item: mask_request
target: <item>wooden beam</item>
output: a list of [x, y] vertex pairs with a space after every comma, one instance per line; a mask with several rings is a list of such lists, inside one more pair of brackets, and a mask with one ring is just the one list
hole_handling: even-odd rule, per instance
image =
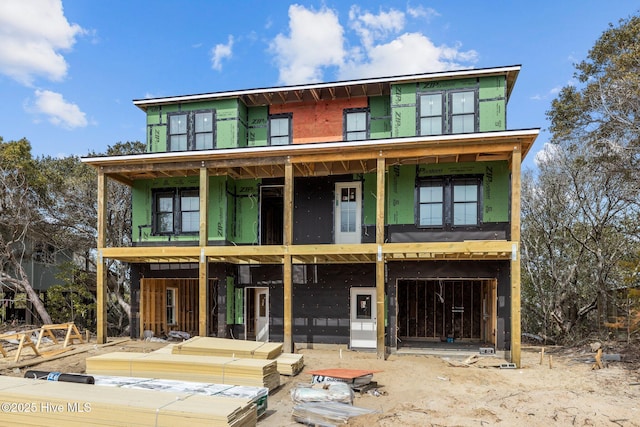
[[514, 146], [511, 164], [511, 241], [513, 246], [511, 264], [511, 362], [516, 364], [519, 368], [521, 365], [521, 275], [520, 252], [520, 238], [521, 190], [521, 146]]
[[207, 258], [204, 254], [204, 248], [202, 248], [199, 264], [198, 300], [198, 308], [199, 312], [198, 325], [199, 336], [207, 336], [208, 334], [209, 319], [208, 304], [208, 263]]
[[294, 350], [293, 346], [292, 327], [292, 258], [288, 250], [293, 245], [293, 200], [294, 190], [293, 167], [291, 163], [287, 162], [285, 166], [284, 199], [284, 234], [283, 239], [286, 252], [283, 262], [284, 312], [284, 334], [283, 349], [285, 353], [292, 353]]
[[384, 242], [384, 230], [385, 208], [384, 204], [385, 196], [385, 171], [386, 173], [385, 159], [381, 157], [377, 159], [377, 178], [376, 201], [376, 242], [378, 250], [378, 254], [376, 260], [376, 307], [377, 317], [376, 321], [377, 331], [377, 357], [380, 359], [386, 359], [386, 351], [384, 338], [385, 336], [384, 322], [386, 313], [384, 309], [385, 293], [385, 260], [382, 251], [382, 246]]
[[98, 205], [97, 220], [97, 252], [96, 273], [97, 325], [97, 344], [103, 344], [107, 342], [107, 270], [105, 265], [106, 261], [103, 256], [102, 252], [106, 243], [106, 222], [107, 196], [108, 192], [107, 189], [108, 183], [107, 178], [102, 172], [98, 172], [97, 205]]

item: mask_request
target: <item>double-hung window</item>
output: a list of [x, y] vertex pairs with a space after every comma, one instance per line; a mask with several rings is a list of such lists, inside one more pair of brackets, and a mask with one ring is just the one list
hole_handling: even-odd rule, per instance
[[368, 139], [368, 113], [367, 109], [348, 109], [344, 111], [344, 135], [343, 137], [345, 141], [364, 140]]
[[475, 124], [476, 120], [476, 114], [475, 91], [461, 91], [459, 92], [451, 92], [450, 95], [451, 118], [450, 116], [451, 126], [451, 133], [473, 133], [476, 128]]
[[269, 145], [275, 146], [276, 145], [286, 145], [291, 144], [292, 140], [291, 135], [291, 120], [292, 118], [291, 114], [280, 114], [278, 115], [273, 115], [269, 117]]
[[448, 176], [442, 177], [425, 178], [418, 181], [417, 191], [416, 226], [424, 228], [438, 228], [449, 229], [455, 227], [479, 226], [481, 222], [481, 210], [482, 180], [480, 176], [464, 177]]
[[475, 90], [450, 90], [439, 92], [430, 92], [419, 94], [418, 111], [418, 134], [423, 136], [449, 134], [472, 133], [477, 131], [478, 114], [477, 113], [477, 98]]
[[164, 189], [153, 192], [153, 217], [152, 226], [154, 235], [167, 235], [190, 234], [198, 233], [200, 216], [199, 211], [199, 193], [197, 189]]
[[429, 93], [429, 94], [420, 95], [419, 112], [420, 117], [419, 130], [420, 135], [439, 135], [443, 134], [443, 124], [444, 120], [443, 113], [443, 93]]
[[196, 111], [173, 113], [168, 113], [168, 151], [180, 151], [203, 150], [213, 149], [215, 146], [215, 114], [213, 110]]

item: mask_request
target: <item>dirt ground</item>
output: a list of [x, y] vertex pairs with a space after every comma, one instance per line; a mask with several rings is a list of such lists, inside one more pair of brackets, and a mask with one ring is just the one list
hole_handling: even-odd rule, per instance
[[[608, 362], [604, 369], [592, 369], [594, 354], [587, 344], [583, 347], [567, 348], [546, 347], [541, 364], [541, 346], [523, 346], [522, 367], [518, 369], [499, 368], [506, 361], [492, 356], [480, 356], [470, 366], [462, 367], [459, 362], [467, 357], [454, 358], [446, 356], [420, 355], [391, 355], [385, 360], [378, 359], [375, 353], [356, 352], [336, 347], [297, 350], [304, 355], [305, 369], [295, 377], [281, 376], [281, 386], [269, 395], [267, 412], [258, 420], [258, 427], [298, 426], [291, 416], [294, 404], [291, 398], [291, 389], [311, 382], [310, 370], [330, 368], [345, 368], [377, 370], [373, 377], [378, 386], [369, 392], [355, 393], [354, 406], [372, 409], [377, 413], [351, 418], [349, 426], [482, 426], [486, 425], [523, 426], [640, 426], [640, 370], [637, 361], [640, 355], [632, 351], [622, 354], [622, 361]], [[29, 369], [70, 373], [84, 373], [86, 357], [113, 351], [149, 352], [168, 344], [164, 343], [113, 339], [108, 345], [76, 344], [63, 354], [53, 355], [62, 345], [43, 346], [43, 350], [49, 352], [49, 359], [35, 358], [30, 348], [25, 348], [18, 364], [13, 362], [14, 348], [9, 347], [8, 357], [0, 359], [0, 375], [21, 376]]]

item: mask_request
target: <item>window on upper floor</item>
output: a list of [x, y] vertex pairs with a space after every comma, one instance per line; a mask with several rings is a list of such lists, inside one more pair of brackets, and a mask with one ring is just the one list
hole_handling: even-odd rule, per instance
[[33, 261], [39, 263], [51, 265], [55, 263], [55, 248], [51, 245], [43, 242], [39, 242], [34, 245], [32, 257]]
[[419, 179], [417, 190], [416, 222], [418, 227], [431, 228], [443, 228], [447, 229], [457, 227], [478, 226], [481, 222], [481, 210], [482, 178], [475, 176], [470, 177], [451, 176]]
[[361, 109], [348, 109], [344, 110], [344, 133], [343, 137], [345, 141], [364, 140], [368, 139], [369, 123], [368, 110], [360, 108]]
[[213, 110], [203, 110], [197, 111], [174, 113], [168, 113], [168, 142], [167, 147], [168, 151], [206, 150], [215, 148], [215, 114]]
[[162, 189], [153, 191], [153, 213], [152, 227], [154, 235], [165, 235], [194, 234], [199, 232], [199, 191], [196, 189]]
[[292, 120], [292, 114], [279, 114], [269, 116], [269, 145], [275, 146], [276, 145], [286, 145], [291, 144], [292, 140], [291, 124]]
[[472, 133], [477, 131], [477, 111], [476, 94], [475, 90], [450, 90], [452, 91], [434, 92], [419, 94], [418, 113], [419, 117], [418, 126], [418, 131], [419, 135], [435, 135], [465, 133]]

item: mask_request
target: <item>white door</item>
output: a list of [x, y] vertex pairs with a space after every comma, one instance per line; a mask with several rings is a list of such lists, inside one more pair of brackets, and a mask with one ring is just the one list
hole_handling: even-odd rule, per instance
[[335, 243], [361, 243], [361, 182], [350, 182], [348, 183], [336, 183], [335, 188], [335, 213], [334, 211], [335, 223], [334, 227], [335, 233]]
[[269, 338], [269, 314], [268, 310], [269, 304], [269, 297], [268, 288], [255, 288], [255, 305], [256, 337], [256, 341], [268, 342]]
[[376, 292], [376, 288], [359, 288], [355, 287], [350, 290], [351, 299], [350, 308], [350, 348], [371, 348], [375, 349], [377, 346], [377, 329]]

